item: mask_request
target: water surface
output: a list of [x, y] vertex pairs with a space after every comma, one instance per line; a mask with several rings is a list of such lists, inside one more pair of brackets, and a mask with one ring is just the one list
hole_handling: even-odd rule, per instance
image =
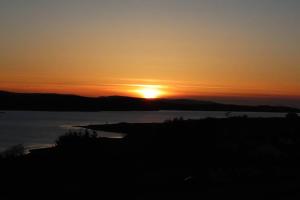
[[[283, 117], [285, 113], [274, 113], [252, 112], [234, 112], [230, 113], [226, 112], [208, 111], [127, 111], [83, 112], [54, 112], [32, 111], [0, 111], [0, 151], [17, 144], [23, 144], [29, 147], [40, 147], [52, 145], [57, 137], [65, 133], [69, 130], [75, 128], [72, 126], [95, 124], [115, 123], [124, 122], [140, 123], [155, 122], [160, 122], [177, 117], [182, 117], [185, 119], [197, 119], [211, 117], [216, 117], [220, 118], [228, 116], [247, 115], [250, 117]], [[98, 133], [107, 136], [119, 136], [109, 134], [102, 132]]]

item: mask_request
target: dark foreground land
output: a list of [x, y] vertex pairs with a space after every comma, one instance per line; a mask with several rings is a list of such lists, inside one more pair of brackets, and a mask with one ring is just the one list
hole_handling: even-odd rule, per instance
[[183, 120], [177, 119], [163, 123], [143, 124], [126, 124], [89, 126], [88, 129], [109, 131], [126, 133], [128, 135], [122, 139], [112, 139], [100, 138], [94, 133], [70, 133], [59, 138], [53, 148], [41, 150], [35, 150], [26, 155], [18, 155], [20, 149], [16, 148], [9, 151], [0, 159], [0, 199], [13, 199], [18, 197], [36, 199], [70, 199], [78, 197], [82, 199], [139, 199], [143, 200], [154, 199], [218, 199], [222, 198], [239, 199], [270, 199], [274, 198], [289, 199], [300, 199], [300, 118], [295, 115], [290, 115], [286, 118], [255, 118], [239, 117], [223, 119]]

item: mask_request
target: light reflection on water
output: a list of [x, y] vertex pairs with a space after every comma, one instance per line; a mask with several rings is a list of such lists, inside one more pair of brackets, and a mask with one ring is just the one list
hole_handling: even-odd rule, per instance
[[[235, 116], [246, 115], [250, 117], [281, 117], [285, 116], [285, 113], [241, 112], [234, 112], [204, 111], [125, 111], [121, 112], [117, 111], [111, 112], [106, 111], [104, 112], [51, 112], [29, 111], [7, 111], [1, 112], [0, 110], [0, 151], [17, 144], [23, 144], [28, 147], [48, 147], [49, 145], [53, 145], [54, 141], [61, 135], [65, 134], [69, 130], [82, 130], [82, 128], [78, 128], [73, 126], [82, 126], [92, 124], [107, 124], [124, 122], [135, 123], [160, 122], [171, 119], [181, 117], [185, 119], [198, 119], [210, 117], [223, 118], [228, 116]], [[100, 131], [98, 134], [103, 137], [113, 137], [118, 138], [124, 136], [119, 134], [109, 133]]]

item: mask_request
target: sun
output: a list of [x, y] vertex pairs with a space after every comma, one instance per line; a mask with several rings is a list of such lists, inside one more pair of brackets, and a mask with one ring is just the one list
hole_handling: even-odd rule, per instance
[[141, 88], [137, 90], [137, 93], [143, 98], [148, 99], [152, 99], [159, 98], [161, 96], [162, 92], [159, 88], [160, 87], [154, 86], [142, 86]]
[[159, 91], [156, 89], [148, 88], [143, 89], [139, 90], [139, 92], [142, 96], [143, 98], [150, 99], [158, 98], [159, 94]]

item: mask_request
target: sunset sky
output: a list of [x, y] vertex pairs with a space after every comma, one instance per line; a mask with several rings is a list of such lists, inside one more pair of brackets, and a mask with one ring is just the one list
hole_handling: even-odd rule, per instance
[[228, 100], [237, 98], [244, 99], [288, 99], [296, 101], [300, 100], [300, 0], [97, 0], [0, 0], [0, 90], [24, 92], [44, 92], [69, 93], [90, 96], [120, 95], [141, 96], [141, 92], [148, 88], [155, 88], [161, 97], [184, 98], [216, 98]]

